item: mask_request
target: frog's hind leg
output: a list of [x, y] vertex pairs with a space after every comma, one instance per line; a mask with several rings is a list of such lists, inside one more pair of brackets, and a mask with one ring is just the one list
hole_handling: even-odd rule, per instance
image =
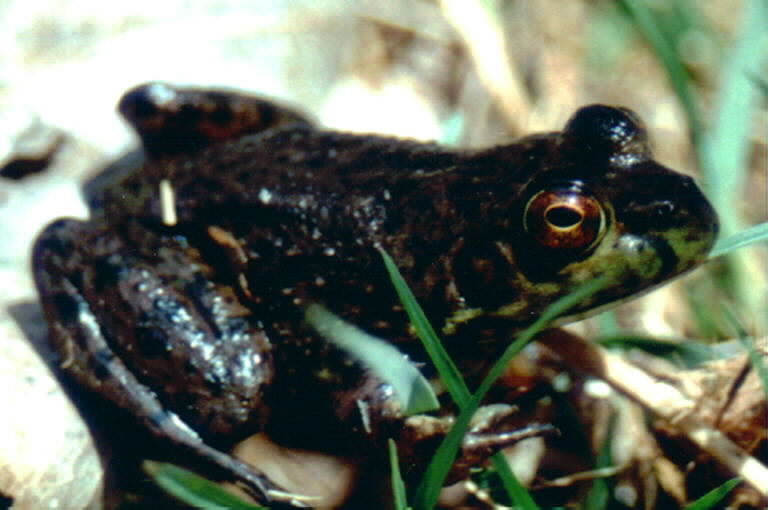
[[299, 507], [308, 507], [302, 497], [287, 493], [262, 474], [230, 455], [204, 443], [200, 436], [175, 413], [165, 408], [156, 393], [143, 384], [116, 354], [110, 346], [89, 302], [82, 296], [82, 275], [76, 270], [85, 262], [81, 253], [73, 246], [72, 239], [79, 239], [81, 243], [88, 235], [85, 224], [74, 220], [59, 220], [47, 228], [36, 243], [33, 256], [36, 281], [49, 325], [50, 342], [61, 358], [61, 368], [81, 385], [103, 396], [131, 415], [140, 417], [140, 421], [153, 435], [170, 441], [200, 461], [216, 475], [223, 478], [241, 481], [258, 502]]

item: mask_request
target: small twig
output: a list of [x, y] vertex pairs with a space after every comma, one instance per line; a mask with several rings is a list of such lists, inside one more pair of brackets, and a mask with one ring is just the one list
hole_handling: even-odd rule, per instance
[[562, 487], [566, 487], [574, 485], [577, 482], [586, 480], [589, 481], [602, 478], [606, 478], [614, 476], [625, 470], [624, 466], [614, 466], [612, 467], [601, 468], [588, 471], [582, 471], [571, 475], [565, 476], [539, 484], [537, 488]]
[[723, 417], [735, 399], [736, 395], [746, 379], [752, 368], [749, 359], [744, 359], [743, 365], [739, 371], [738, 375], [734, 378], [729, 387], [728, 393], [723, 405], [719, 409], [714, 423], [715, 427], [719, 427]]
[[164, 225], [169, 226], [175, 226], [178, 220], [176, 211], [175, 194], [173, 187], [168, 179], [162, 179], [159, 184], [159, 188], [161, 211], [161, 218]]

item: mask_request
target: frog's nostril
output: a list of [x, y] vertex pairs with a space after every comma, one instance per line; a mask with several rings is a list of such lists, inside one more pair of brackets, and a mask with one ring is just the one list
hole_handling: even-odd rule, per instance
[[676, 221], [678, 208], [673, 202], [666, 200], [658, 200], [644, 203], [638, 202], [630, 203], [626, 211], [622, 217], [622, 221], [631, 229], [639, 232], [670, 228]]
[[673, 202], [667, 201], [663, 201], [653, 204], [653, 214], [658, 218], [665, 218], [671, 216], [675, 211], [675, 206]]

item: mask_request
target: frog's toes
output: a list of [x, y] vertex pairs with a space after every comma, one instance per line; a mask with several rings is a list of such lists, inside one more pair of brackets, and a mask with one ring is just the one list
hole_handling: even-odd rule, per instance
[[[516, 414], [516, 408], [505, 404], [495, 404], [480, 408], [473, 418], [462, 442], [461, 448], [445, 482], [451, 483], [467, 477], [471, 468], [481, 464], [495, 453], [524, 439], [556, 433], [556, 429], [549, 424], [529, 423], [521, 425], [521, 417]], [[410, 417], [406, 420], [398, 443], [399, 453], [404, 465], [404, 472], [421, 473], [454, 423], [454, 417], [437, 417], [419, 415]]]
[[469, 474], [471, 468], [476, 467], [500, 450], [525, 439], [557, 433], [557, 429], [551, 425], [547, 424], [532, 423], [523, 427], [510, 430], [498, 430], [478, 433], [470, 432], [464, 437], [461, 450], [446, 479], [447, 484], [466, 478]]

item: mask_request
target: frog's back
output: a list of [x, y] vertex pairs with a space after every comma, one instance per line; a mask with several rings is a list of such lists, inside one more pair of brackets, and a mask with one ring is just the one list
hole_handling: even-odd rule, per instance
[[479, 179], [492, 172], [508, 183], [519, 184], [534, 172], [532, 168], [525, 168], [525, 151], [518, 145], [505, 147], [505, 161], [496, 161], [489, 166], [488, 161], [470, 160], [467, 152], [446, 149], [435, 144], [377, 136], [366, 136], [319, 130], [303, 124], [248, 136], [214, 145], [198, 153], [152, 161], [108, 190], [110, 200], [105, 201], [113, 218], [123, 215], [156, 216], [159, 207], [157, 189], [160, 182], [167, 181], [174, 190], [174, 204], [180, 216], [200, 214], [205, 208], [225, 204], [262, 209], [282, 209], [286, 213], [294, 202], [322, 204], [362, 201], [388, 190], [390, 197], [393, 192], [407, 193], [409, 189], [424, 188], [426, 183], [440, 193], [439, 185], [448, 185], [471, 173]]

